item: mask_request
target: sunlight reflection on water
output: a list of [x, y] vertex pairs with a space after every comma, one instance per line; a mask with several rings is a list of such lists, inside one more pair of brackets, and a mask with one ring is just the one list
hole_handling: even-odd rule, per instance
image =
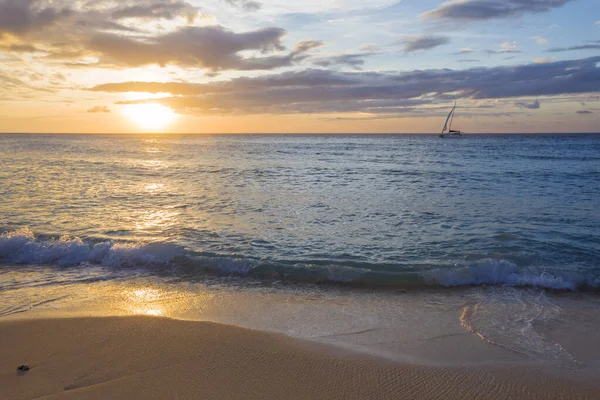
[[150, 184], [146, 184], [144, 187], [144, 190], [149, 193], [153, 194], [167, 191], [166, 189], [166, 185], [161, 183], [154, 183]]
[[178, 220], [179, 212], [171, 210], [152, 210], [150, 211], [138, 211], [134, 217], [136, 220], [135, 224], [138, 231], [158, 234], [164, 232], [165, 230], [178, 224]]

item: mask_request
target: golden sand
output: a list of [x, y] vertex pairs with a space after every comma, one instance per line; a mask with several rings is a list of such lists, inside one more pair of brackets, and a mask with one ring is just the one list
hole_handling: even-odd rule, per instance
[[[353, 353], [337, 348], [275, 334], [207, 322], [192, 322], [150, 317], [113, 317], [109, 318], [89, 318], [0, 321], [0, 399], [462, 399], [600, 399], [600, 387], [591, 382], [577, 382], [571, 379], [547, 375], [540, 370], [521, 366], [467, 367], [438, 368], [401, 364]], [[31, 368], [28, 372], [16, 371], [20, 364], [28, 364]]]

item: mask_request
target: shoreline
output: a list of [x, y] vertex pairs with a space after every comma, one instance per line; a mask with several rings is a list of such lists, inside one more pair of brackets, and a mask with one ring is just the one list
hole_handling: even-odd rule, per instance
[[[328, 344], [294, 338], [288, 336], [211, 322], [186, 321], [155, 317], [132, 316], [128, 317], [103, 317], [0, 320], [0, 358], [2, 362], [0, 384], [7, 399], [51, 398], [55, 399], [122, 398], [143, 399], [192, 398], [297, 399], [376, 399], [473, 399], [540, 398], [589, 399], [598, 398], [600, 387], [598, 383], [567, 370], [559, 374], [541, 367], [506, 364], [482, 367], [430, 367], [396, 362], [352, 351]], [[17, 374], [16, 366], [29, 363], [31, 371]]]

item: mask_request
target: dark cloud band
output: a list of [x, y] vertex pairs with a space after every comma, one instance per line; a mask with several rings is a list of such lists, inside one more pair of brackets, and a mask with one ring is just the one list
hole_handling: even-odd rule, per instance
[[528, 13], [534, 13], [545, 12], [563, 5], [574, 0], [453, 0], [443, 4], [438, 8], [424, 13], [421, 16], [426, 19], [469, 21], [485, 20], [518, 16]]
[[[462, 70], [443, 69], [393, 73], [373, 72], [336, 72], [324, 70], [310, 70], [269, 75], [253, 78], [240, 78], [226, 81], [203, 84], [179, 83], [156, 83], [134, 82], [107, 84], [94, 87], [93, 91], [116, 92], [166, 92], [177, 96], [158, 100], [164, 104], [180, 110], [198, 109], [205, 113], [324, 113], [357, 111], [375, 113], [400, 112], [401, 108], [425, 104], [432, 104], [454, 98], [491, 99], [544, 96], [600, 92], [600, 56], [584, 59], [507, 67], [477, 68]], [[539, 100], [532, 103], [521, 103], [521, 107], [532, 109], [539, 108]]]

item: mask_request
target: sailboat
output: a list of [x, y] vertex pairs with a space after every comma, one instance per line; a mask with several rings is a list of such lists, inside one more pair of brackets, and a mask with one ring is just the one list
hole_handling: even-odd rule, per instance
[[462, 136], [462, 132], [458, 130], [455, 130], [451, 129], [455, 111], [456, 107], [456, 101], [454, 105], [454, 106], [448, 115], [441, 133], [440, 133], [439, 137], [443, 138], [447, 135], [449, 135], [453, 137], [457, 137]]

